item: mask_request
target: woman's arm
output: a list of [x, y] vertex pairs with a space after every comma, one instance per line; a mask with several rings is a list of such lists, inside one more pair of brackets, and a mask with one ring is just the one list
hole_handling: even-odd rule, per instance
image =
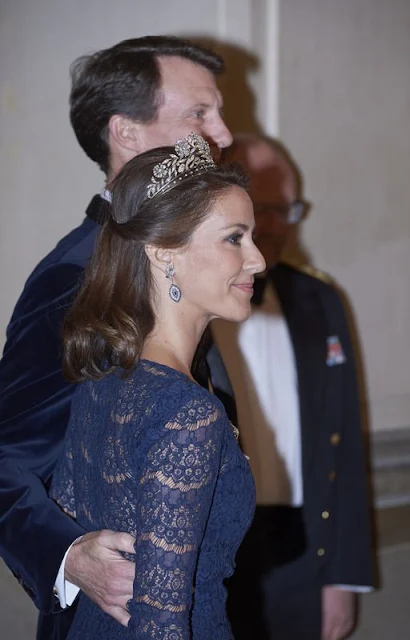
[[156, 430], [156, 437], [143, 461], [136, 461], [140, 465], [136, 506], [136, 569], [133, 598], [129, 606], [131, 617], [130, 625], [139, 639], [170, 637], [176, 640], [187, 640], [191, 638], [190, 615], [198, 555], [209, 515], [220, 467], [224, 438], [224, 426], [221, 413], [214, 400], [202, 389], [193, 387], [192, 391], [161, 427], [155, 426], [150, 431]]

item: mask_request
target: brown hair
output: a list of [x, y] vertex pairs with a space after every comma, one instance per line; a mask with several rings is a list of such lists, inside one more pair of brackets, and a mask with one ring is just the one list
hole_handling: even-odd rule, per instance
[[136, 157], [125, 165], [113, 182], [111, 216], [102, 228], [81, 289], [66, 317], [64, 328], [64, 374], [72, 382], [101, 378], [118, 367], [129, 373], [138, 361], [145, 338], [154, 329], [155, 317], [152, 301], [153, 283], [149, 261], [145, 251], [146, 244], [172, 249], [186, 246], [196, 228], [206, 219], [215, 200], [225, 191], [234, 185], [245, 187], [246, 178], [238, 165], [219, 167], [184, 179], [169, 191], [148, 199], [146, 194], [154, 166], [174, 151], [173, 147], [164, 147], [148, 151]]

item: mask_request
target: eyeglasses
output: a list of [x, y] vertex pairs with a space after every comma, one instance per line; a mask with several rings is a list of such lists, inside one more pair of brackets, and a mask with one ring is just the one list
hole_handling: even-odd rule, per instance
[[255, 216], [264, 215], [272, 215], [280, 219], [280, 221], [286, 224], [293, 225], [298, 223], [306, 216], [309, 209], [309, 203], [303, 200], [295, 200], [288, 205], [274, 204], [263, 204], [254, 206]]

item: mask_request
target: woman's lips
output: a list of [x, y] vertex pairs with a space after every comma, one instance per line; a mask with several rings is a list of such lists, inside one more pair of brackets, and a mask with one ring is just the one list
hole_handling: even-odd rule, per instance
[[240, 284], [233, 285], [242, 291], [252, 296], [254, 292], [253, 283], [244, 283]]

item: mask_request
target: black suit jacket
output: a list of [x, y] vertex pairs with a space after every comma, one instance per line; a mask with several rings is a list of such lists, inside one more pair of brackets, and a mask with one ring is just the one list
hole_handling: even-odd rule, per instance
[[[105, 218], [107, 203], [96, 195], [87, 211], [87, 217], [82, 224], [60, 241], [56, 247], [35, 269], [28, 280], [16, 306], [7, 330], [7, 340], [0, 366], [0, 554], [41, 612], [38, 638], [47, 640], [64, 638], [71, 622], [74, 607], [62, 612], [53, 591], [54, 582], [65, 552], [72, 542], [85, 532], [71, 518], [64, 514], [48, 496], [47, 489], [62, 445], [69, 416], [70, 404], [75, 385], [67, 383], [63, 377], [61, 367], [62, 347], [61, 328], [64, 315], [79, 288], [85, 267], [92, 253], [101, 222]], [[209, 374], [216, 393], [226, 403], [231, 419], [235, 420], [233, 396], [227, 375], [217, 349], [211, 342], [206, 347], [206, 357], [210, 367], [200, 366], [196, 377], [206, 385]]]
[[[280, 299], [294, 349], [297, 372], [301, 430], [304, 504], [300, 510], [282, 507], [272, 509], [260, 507], [254, 525], [268, 536], [268, 564], [281, 565], [280, 578], [292, 584], [320, 575], [323, 584], [336, 584], [369, 586], [374, 584], [374, 569], [366, 470], [355, 361], [346, 316], [340, 296], [335, 287], [319, 278], [284, 264], [279, 264], [268, 273]], [[328, 340], [335, 336], [342, 348], [345, 359], [343, 363], [330, 365], [328, 361]], [[261, 554], [266, 549], [259, 538], [258, 543]], [[257, 560], [252, 557], [245, 560], [245, 564]]]

